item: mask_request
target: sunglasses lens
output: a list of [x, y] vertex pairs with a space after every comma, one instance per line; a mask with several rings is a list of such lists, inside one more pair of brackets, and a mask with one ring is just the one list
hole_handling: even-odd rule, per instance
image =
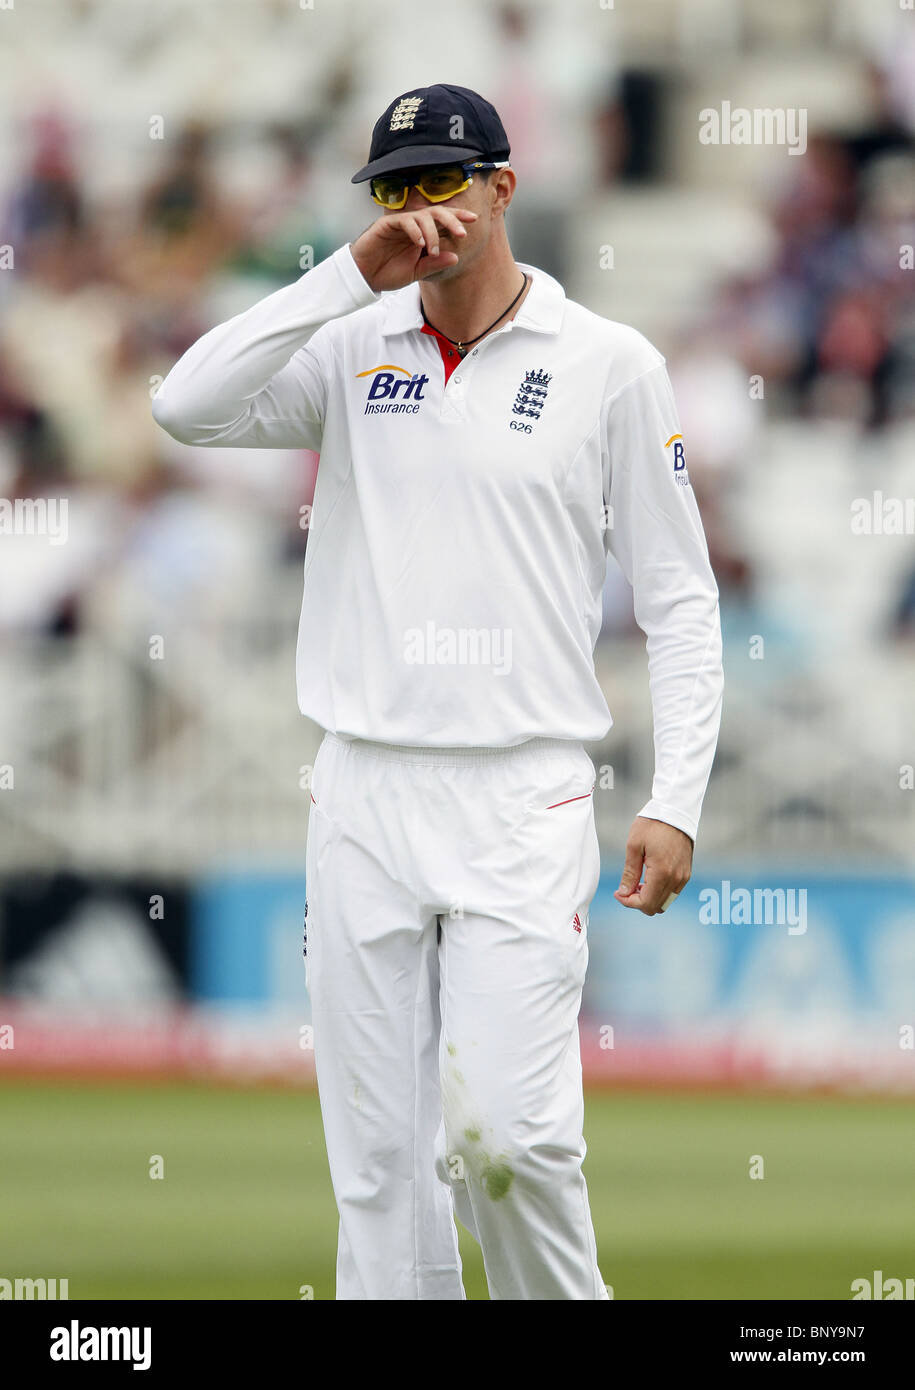
[[371, 190], [374, 198], [382, 205], [396, 207], [405, 201], [405, 184], [403, 180], [395, 177], [384, 176], [371, 179]]
[[[468, 179], [461, 165], [449, 165], [429, 169], [422, 172], [415, 182], [425, 197], [431, 201], [441, 201], [454, 195], [468, 185]], [[371, 193], [376, 202], [386, 207], [399, 208], [405, 204], [412, 182], [399, 175], [374, 177], [370, 182]]]
[[459, 191], [466, 182], [465, 174], [460, 165], [454, 165], [428, 170], [423, 173], [420, 180], [420, 187], [422, 192], [432, 198], [441, 198], [452, 195]]

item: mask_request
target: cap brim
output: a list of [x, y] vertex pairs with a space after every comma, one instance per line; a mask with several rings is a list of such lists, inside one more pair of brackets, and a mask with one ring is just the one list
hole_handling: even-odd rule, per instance
[[367, 164], [352, 177], [351, 182], [355, 184], [366, 181], [377, 176], [402, 170], [437, 164], [461, 162], [467, 159], [482, 159], [486, 157], [480, 150], [453, 145], [418, 146], [404, 147]]

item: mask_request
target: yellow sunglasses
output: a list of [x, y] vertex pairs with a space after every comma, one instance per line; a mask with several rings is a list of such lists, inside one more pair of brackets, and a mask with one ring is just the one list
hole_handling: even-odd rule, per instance
[[508, 167], [509, 161], [496, 162], [471, 162], [425, 168], [414, 178], [406, 178], [401, 174], [375, 176], [370, 181], [371, 198], [385, 209], [397, 210], [405, 206], [411, 187], [417, 187], [424, 198], [431, 203], [444, 201], [465, 190], [473, 181], [472, 170]]

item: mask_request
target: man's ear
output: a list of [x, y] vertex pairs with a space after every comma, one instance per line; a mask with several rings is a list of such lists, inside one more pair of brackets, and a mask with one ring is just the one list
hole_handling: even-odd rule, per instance
[[498, 171], [498, 178], [492, 181], [494, 185], [493, 213], [497, 216], [504, 215], [512, 200], [517, 182], [517, 177], [512, 169]]

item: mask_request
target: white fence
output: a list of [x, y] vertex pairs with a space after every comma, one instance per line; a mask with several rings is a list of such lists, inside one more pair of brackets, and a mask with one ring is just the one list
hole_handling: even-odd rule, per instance
[[[303, 864], [309, 798], [308, 775], [321, 730], [298, 713], [294, 685], [294, 627], [283, 604], [230, 625], [184, 625], [170, 635], [165, 659], [150, 659], [148, 631], [87, 632], [76, 638], [7, 641], [2, 657], [0, 712], [0, 872], [65, 867], [122, 873], [146, 870], [198, 873], [209, 868]], [[836, 651], [804, 670], [792, 659], [750, 661], [742, 637], [726, 643], [727, 684], [722, 734], [700, 832], [701, 854], [739, 858], [743, 863], [797, 860], [811, 868], [824, 859], [911, 865], [915, 843], [915, 793], [906, 786], [905, 765], [915, 761], [911, 653]], [[595, 799], [600, 837], [608, 864], [620, 860], [630, 819], [649, 796], [653, 760], [646, 660], [640, 639], [599, 643], [598, 672], [616, 723], [603, 744], [589, 748], [599, 773]]]

